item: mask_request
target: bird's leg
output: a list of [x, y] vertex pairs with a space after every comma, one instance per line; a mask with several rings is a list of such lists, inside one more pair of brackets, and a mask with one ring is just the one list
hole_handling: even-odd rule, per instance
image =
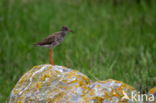
[[52, 48], [50, 48], [49, 55], [49, 63], [53, 65], [54, 65], [54, 63], [52, 57]]

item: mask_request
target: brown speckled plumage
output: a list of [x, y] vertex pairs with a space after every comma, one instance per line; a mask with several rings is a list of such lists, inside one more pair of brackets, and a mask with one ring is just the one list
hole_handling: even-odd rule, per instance
[[73, 32], [69, 29], [67, 28], [69, 27], [63, 26], [60, 32], [56, 32], [48, 36], [48, 37], [43, 40], [39, 42], [34, 44], [36, 46], [41, 46], [49, 48], [52, 48], [58, 45], [63, 41], [65, 36], [67, 33], [68, 32]]

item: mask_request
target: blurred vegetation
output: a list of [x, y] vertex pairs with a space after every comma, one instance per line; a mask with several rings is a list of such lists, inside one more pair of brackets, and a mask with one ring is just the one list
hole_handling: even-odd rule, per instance
[[149, 88], [156, 86], [156, 40], [156, 4], [155, 0], [108, 0], [84, 0], [1, 0], [0, 3], [0, 74], [0, 103], [2, 103], [6, 101], [12, 89], [20, 77], [33, 66], [48, 63], [48, 49], [44, 48], [34, 48], [31, 44], [40, 40], [49, 34], [58, 31], [62, 25], [67, 25], [76, 32], [68, 34], [63, 43], [54, 49], [54, 60], [57, 65], [64, 65], [76, 69], [89, 76], [93, 80], [105, 80], [110, 78], [122, 81], [131, 85], [143, 92], [147, 92]]

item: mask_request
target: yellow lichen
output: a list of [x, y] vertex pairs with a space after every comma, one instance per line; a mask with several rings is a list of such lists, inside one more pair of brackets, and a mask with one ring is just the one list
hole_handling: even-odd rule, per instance
[[17, 101], [17, 103], [24, 103], [21, 101]]
[[50, 78], [51, 76], [51, 74], [49, 73], [44, 73], [46, 74], [42, 74], [44, 75], [39, 78], [43, 81], [47, 78]]
[[96, 96], [91, 99], [94, 100], [94, 103], [102, 103], [104, 99], [104, 98]]
[[152, 94], [156, 93], [156, 87], [149, 90], [150, 95], [151, 94]]
[[19, 92], [19, 90], [15, 90], [17, 89], [13, 90], [14, 95], [15, 94], [18, 94]]
[[36, 85], [36, 86], [39, 90], [42, 86], [42, 82], [37, 82]]

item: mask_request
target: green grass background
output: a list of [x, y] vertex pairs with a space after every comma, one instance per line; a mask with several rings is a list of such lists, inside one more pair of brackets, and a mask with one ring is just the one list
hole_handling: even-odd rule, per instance
[[0, 103], [2, 103], [6, 101], [12, 89], [18, 80], [26, 71], [30, 70], [33, 66], [48, 63], [48, 49], [33, 47], [32, 44], [40, 40], [50, 34], [59, 30], [61, 26], [66, 25], [70, 27], [74, 32], [67, 35], [64, 42], [53, 50], [54, 52], [53, 57], [57, 65], [63, 65], [71, 68], [76, 69], [90, 77], [93, 80], [104, 80], [112, 78], [113, 79], [122, 81], [133, 86], [138, 90], [145, 92], [156, 85], [156, 6], [154, 0], [149, 4], [142, 2], [138, 4], [133, 2], [125, 2], [115, 6], [109, 0], [109, 2], [101, 0], [0, 0]]

